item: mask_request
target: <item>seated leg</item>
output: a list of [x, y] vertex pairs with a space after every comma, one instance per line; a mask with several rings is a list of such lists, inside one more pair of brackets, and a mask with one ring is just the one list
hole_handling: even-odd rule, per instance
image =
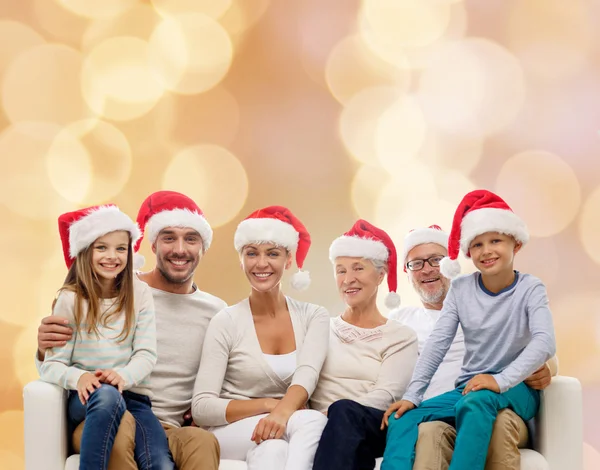
[[456, 436], [456, 429], [451, 425], [441, 421], [422, 422], [419, 426], [418, 437], [415, 452], [415, 461], [413, 466], [413, 470], [448, 470], [452, 457]]
[[179, 428], [164, 426], [168, 440], [170, 450], [178, 470], [218, 470], [219, 465], [220, 453], [219, 443], [213, 434], [201, 428], [190, 426]]

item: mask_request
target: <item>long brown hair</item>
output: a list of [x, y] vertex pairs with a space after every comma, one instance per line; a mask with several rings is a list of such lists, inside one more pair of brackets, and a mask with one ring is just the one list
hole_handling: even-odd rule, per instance
[[111, 321], [123, 311], [125, 315], [125, 320], [122, 331], [117, 337], [118, 342], [122, 342], [128, 337], [135, 319], [133, 277], [133, 257], [131, 241], [131, 235], [129, 237], [127, 261], [125, 269], [115, 278], [116, 299], [109, 309], [105, 311], [101, 311], [101, 296], [102, 290], [100, 282], [92, 266], [92, 257], [95, 241], [89, 246], [78, 254], [67, 274], [63, 285], [59, 292], [67, 290], [75, 293], [75, 303], [74, 316], [77, 330], [80, 329], [83, 318], [83, 302], [86, 301], [88, 306], [86, 318], [87, 328], [87, 333], [99, 336], [99, 324], [106, 328]]

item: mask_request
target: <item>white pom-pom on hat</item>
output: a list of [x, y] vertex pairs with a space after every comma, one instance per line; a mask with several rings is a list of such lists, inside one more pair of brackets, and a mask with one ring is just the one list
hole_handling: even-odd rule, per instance
[[384, 303], [387, 308], [391, 310], [392, 309], [399, 307], [401, 303], [401, 299], [400, 295], [396, 292], [389, 292], [386, 296]]
[[448, 257], [444, 257], [440, 263], [440, 271], [443, 276], [449, 279], [453, 279], [458, 276], [461, 272], [461, 267], [457, 259], [452, 259]]
[[305, 290], [311, 285], [311, 280], [309, 272], [300, 270], [292, 276], [291, 282], [291, 286], [295, 289], [299, 291]]

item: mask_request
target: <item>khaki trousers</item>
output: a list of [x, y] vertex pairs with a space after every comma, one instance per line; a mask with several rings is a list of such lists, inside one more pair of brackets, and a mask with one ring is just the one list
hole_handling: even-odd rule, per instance
[[[170, 450], [178, 470], [218, 470], [220, 455], [219, 443], [213, 434], [200, 428], [191, 426], [178, 428], [170, 425], [163, 424], [168, 440]], [[127, 410], [121, 421], [110, 457], [108, 470], [139, 470], [134, 458], [135, 436], [135, 421], [132, 415]], [[75, 452], [79, 452], [82, 432], [85, 420], [76, 429], [73, 435], [73, 445]]]
[[[528, 432], [525, 424], [512, 410], [506, 409], [499, 413], [495, 422], [488, 452], [485, 470], [520, 470], [520, 454], [518, 449], [526, 446], [528, 439]], [[416, 455], [413, 470], [448, 470], [451, 461], [456, 435], [456, 431], [454, 427], [446, 423], [438, 421], [423, 423], [419, 425], [419, 435], [416, 447]]]

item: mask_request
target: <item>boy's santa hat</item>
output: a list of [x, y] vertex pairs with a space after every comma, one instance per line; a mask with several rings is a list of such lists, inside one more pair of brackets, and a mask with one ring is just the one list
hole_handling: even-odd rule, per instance
[[356, 257], [384, 262], [388, 265], [387, 278], [389, 293], [385, 300], [386, 307], [393, 309], [400, 305], [400, 297], [397, 293], [397, 254], [395, 246], [388, 234], [384, 231], [364, 220], [359, 219], [348, 232], [333, 241], [329, 250], [329, 258], [333, 264], [338, 257]]
[[447, 250], [448, 246], [448, 239], [449, 237], [447, 233], [443, 231], [441, 227], [437, 225], [432, 225], [428, 227], [411, 230], [404, 238], [403, 255], [404, 272], [406, 272], [406, 266], [408, 254], [414, 247], [424, 244], [433, 243], [440, 245]]
[[138, 225], [134, 222], [115, 205], [110, 205], [94, 206], [63, 214], [58, 219], [59, 232], [62, 244], [64, 257], [67, 267], [70, 268], [79, 253], [86, 249], [97, 239], [111, 232], [122, 230], [129, 232], [134, 245], [141, 235]]
[[[213, 232], [202, 211], [192, 199], [180, 193], [172, 191], [158, 191], [148, 196], [141, 205], [136, 221], [144, 233], [135, 246], [135, 251], [137, 252], [144, 237], [154, 244], [160, 232], [167, 227], [190, 228], [198, 232], [202, 239], [204, 253], [209, 248], [213, 237]], [[140, 268], [143, 264], [143, 256], [136, 255], [135, 268]]]
[[448, 242], [448, 257], [444, 258], [440, 265], [440, 271], [446, 278], [453, 278], [460, 274], [460, 266], [457, 259], [460, 249], [466, 257], [470, 257], [469, 246], [473, 239], [482, 234], [489, 232], [496, 232], [515, 237], [515, 241], [525, 244], [529, 241], [528, 229], [525, 224], [512, 210], [504, 200], [497, 195], [487, 190], [475, 190], [464, 196], [455, 213], [452, 228]]
[[310, 276], [308, 271], [301, 271], [311, 243], [310, 235], [300, 220], [293, 215], [289, 209], [281, 206], [271, 206], [255, 211], [239, 224], [234, 235], [234, 247], [239, 253], [246, 245], [253, 244], [273, 243], [296, 253], [296, 261], [299, 271], [292, 277], [291, 284], [296, 290], [305, 290], [310, 284]]

